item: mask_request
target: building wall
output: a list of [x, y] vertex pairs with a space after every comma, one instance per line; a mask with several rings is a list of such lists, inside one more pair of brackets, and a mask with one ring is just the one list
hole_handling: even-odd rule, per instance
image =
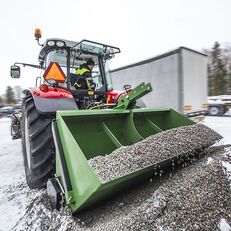
[[207, 56], [203, 54], [190, 49], [181, 47], [181, 48], [175, 50], [164, 54], [157, 57], [124, 67], [116, 69], [111, 72], [114, 89], [122, 90], [125, 84], [130, 84], [133, 88], [143, 82], [147, 83], [151, 82], [153, 90], [152, 92], [142, 98], [147, 107], [170, 107], [180, 112], [184, 112], [184, 106], [192, 105], [192, 110], [186, 112], [202, 110], [202, 104], [205, 104], [207, 99]]
[[133, 88], [143, 82], [147, 83], [150, 82], [152, 86], [153, 90], [152, 92], [142, 98], [147, 107], [170, 107], [178, 108], [178, 65], [178, 54], [174, 54], [148, 63], [119, 70], [111, 73], [113, 85], [114, 89], [122, 90], [125, 84], [130, 84]]

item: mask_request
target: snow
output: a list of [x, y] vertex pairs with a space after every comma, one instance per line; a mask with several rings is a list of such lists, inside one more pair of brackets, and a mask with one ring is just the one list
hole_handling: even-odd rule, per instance
[[220, 224], [219, 222], [219, 227], [220, 231], [230, 231], [231, 230], [231, 226], [227, 223], [225, 219], [221, 219]]
[[[224, 167], [225, 167], [227, 171], [231, 174], [231, 164], [227, 162], [222, 162]], [[231, 179], [230, 178], [230, 180], [231, 180]]]
[[[26, 183], [23, 162], [21, 146], [21, 140], [11, 140], [10, 131], [10, 118], [1, 118], [0, 121], [0, 176], [0, 224], [0, 231], [15, 230], [15, 226], [25, 214], [27, 206], [40, 195], [42, 194], [42, 191], [30, 190]], [[225, 138], [221, 141], [225, 144], [231, 144], [231, 116], [225, 116], [221, 117], [206, 117], [203, 123], [216, 131], [221, 134]], [[219, 226], [221, 231], [231, 230], [231, 228], [225, 220], [226, 219], [221, 219]], [[224, 169], [231, 175], [231, 164], [224, 160], [223, 165]], [[212, 158], [208, 158], [207, 164], [212, 163], [213, 159]], [[34, 228], [36, 225], [34, 223]]]
[[210, 157], [208, 157], [207, 164], [208, 164], [212, 163], [214, 159]]
[[224, 168], [224, 170], [228, 177], [230, 184], [230, 188], [231, 186], [231, 163], [224, 161], [222, 161], [222, 165]]
[[16, 221], [24, 214], [27, 205], [30, 200], [38, 195], [38, 193], [31, 193], [31, 192], [25, 181], [24, 169], [22, 156], [21, 149], [21, 140], [11, 140], [10, 131], [10, 118], [0, 118], [0, 141], [1, 139], [0, 148], [0, 208], [0, 225], [0, 231], [4, 231], [8, 230], [14, 226]]
[[231, 144], [231, 116], [224, 116], [222, 117], [205, 117], [205, 121], [204, 119], [203, 124], [204, 124], [213, 129], [223, 136], [224, 137], [222, 141], [225, 144]]

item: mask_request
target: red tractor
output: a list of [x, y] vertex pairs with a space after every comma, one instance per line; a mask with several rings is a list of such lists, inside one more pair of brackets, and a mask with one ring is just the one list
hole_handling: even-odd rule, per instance
[[[185, 136], [185, 130], [180, 130], [172, 139], [167, 139], [163, 142], [153, 142], [152, 146], [157, 145], [159, 151], [158, 158], [154, 155], [149, 164], [143, 156], [147, 153], [139, 149], [137, 153], [130, 150], [133, 155], [124, 154], [123, 158], [130, 157], [126, 160], [131, 162], [131, 157], [136, 154], [141, 157], [134, 161], [135, 169], [106, 182], [100, 179], [89, 163], [90, 159], [100, 156], [105, 156], [122, 147], [135, 144], [153, 135], [178, 127], [194, 125], [194, 122], [170, 108], [136, 108], [137, 100], [152, 91], [151, 84], [142, 83], [132, 90], [127, 84], [124, 91], [114, 91], [111, 82], [108, 62], [115, 54], [120, 52], [119, 48], [86, 40], [79, 42], [74, 42], [61, 39], [48, 39], [44, 43], [39, 54], [39, 64], [16, 63], [11, 68], [11, 77], [20, 78], [20, 68], [17, 64], [41, 69], [41, 76], [36, 79], [37, 87], [26, 89], [22, 105], [22, 117], [13, 115], [11, 129], [13, 138], [22, 138], [22, 146], [27, 183], [30, 188], [39, 188], [47, 186], [47, 191], [52, 207], [59, 208], [64, 200], [67, 205], [71, 207], [72, 212], [75, 213], [129, 187], [159, 171], [161, 173], [162, 169], [172, 169], [172, 165], [188, 162], [190, 158], [194, 158], [200, 155], [198, 150], [202, 150], [215, 143], [215, 135], [203, 142], [190, 148], [186, 148], [188, 141], [177, 151], [174, 142], [178, 144], [181, 140], [176, 138]], [[83, 76], [78, 73], [79, 67], [89, 60], [95, 64], [91, 77], [87, 77], [90, 84], [84, 84]], [[169, 146], [173, 148], [172, 156], [163, 155], [167, 141], [170, 140]], [[207, 137], [208, 133], [204, 126], [201, 126], [201, 137]], [[199, 128], [195, 126], [190, 133], [197, 137]], [[39, 43], [40, 33], [36, 31], [35, 36]], [[101, 109], [99, 110], [78, 110], [80, 109]], [[118, 164], [122, 163], [122, 159], [119, 159]], [[173, 133], [167, 133], [171, 138]], [[118, 166], [113, 170], [118, 172]], [[145, 159], [144, 164], [141, 158]]]
[[[27, 182], [30, 188], [40, 188], [45, 186], [48, 179], [54, 174], [55, 162], [55, 151], [52, 133], [51, 123], [55, 116], [57, 110], [71, 110], [114, 107], [120, 95], [127, 91], [117, 91], [113, 90], [108, 64], [108, 60], [114, 57], [115, 54], [120, 52], [119, 48], [87, 40], [83, 40], [80, 42], [75, 42], [62, 39], [48, 39], [42, 44], [40, 44], [41, 32], [37, 28], [35, 35], [38, 44], [42, 47], [38, 57], [39, 63], [38, 65], [23, 63], [15, 63], [11, 68], [11, 78], [20, 78], [20, 68], [18, 65], [28, 66], [41, 69], [41, 77], [36, 78], [36, 86], [25, 90], [25, 96], [22, 103], [22, 115], [20, 118], [14, 116], [12, 120], [12, 133], [13, 139], [22, 138], [22, 145], [25, 169]], [[78, 68], [89, 59], [93, 60], [95, 65], [92, 71], [92, 78], [94, 86], [89, 89], [76, 89], [73, 84], [78, 80], [79, 76], [75, 74]]]

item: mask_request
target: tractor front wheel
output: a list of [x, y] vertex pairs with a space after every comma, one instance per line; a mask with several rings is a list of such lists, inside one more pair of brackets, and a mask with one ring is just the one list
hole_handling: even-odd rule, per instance
[[24, 160], [24, 164], [27, 183], [31, 189], [45, 187], [48, 179], [54, 175], [55, 152], [54, 143], [51, 128], [51, 123], [52, 119], [51, 117], [39, 114], [35, 107], [34, 101], [31, 95], [24, 97], [22, 108], [23, 106], [22, 117], [22, 147]]

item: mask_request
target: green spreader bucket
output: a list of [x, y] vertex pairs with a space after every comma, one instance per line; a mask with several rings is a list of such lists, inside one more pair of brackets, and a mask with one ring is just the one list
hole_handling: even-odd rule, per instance
[[[56, 119], [53, 124], [53, 128], [56, 150], [56, 174], [64, 190], [66, 202], [70, 205], [73, 213], [87, 207], [128, 187], [142, 179], [154, 173], [152, 165], [103, 184], [89, 164], [88, 160], [100, 155], [103, 156], [111, 153], [122, 146], [132, 145], [152, 135], [163, 131], [181, 126], [190, 125], [195, 123], [172, 109], [146, 109], [119, 110], [108, 109], [94, 110], [64, 111], [58, 111]], [[160, 167], [171, 164], [171, 159], [157, 163]]]

